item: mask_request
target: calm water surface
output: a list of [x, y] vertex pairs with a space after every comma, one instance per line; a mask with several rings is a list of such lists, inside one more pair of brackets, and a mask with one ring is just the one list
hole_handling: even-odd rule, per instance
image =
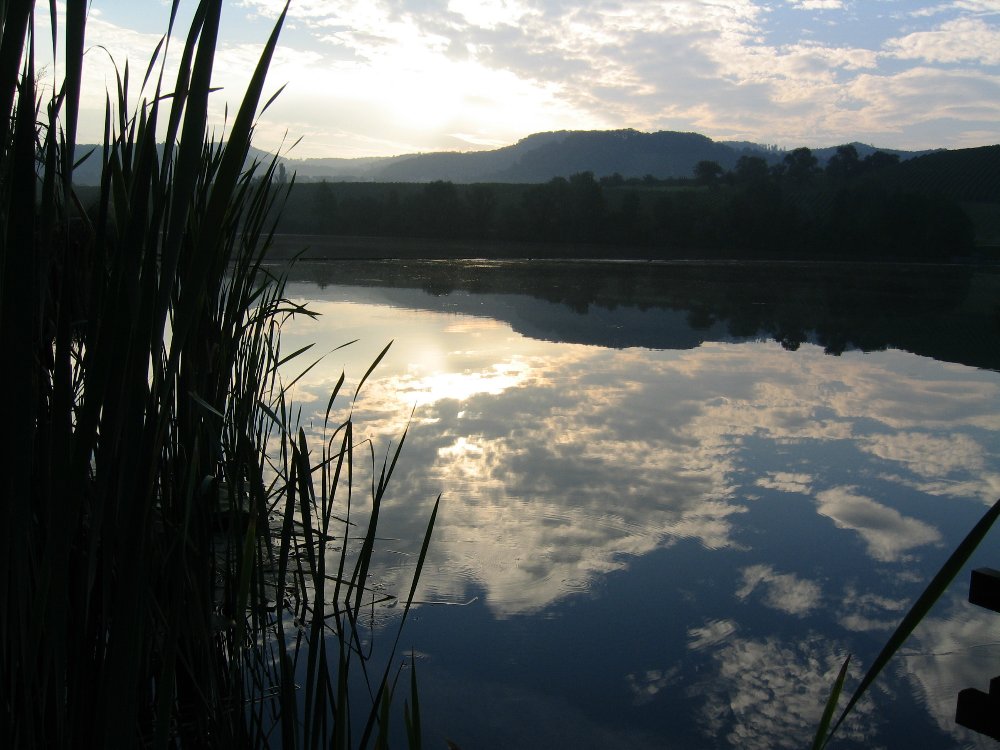
[[[305, 421], [317, 437], [331, 389], [343, 370], [355, 385], [386, 342], [394, 343], [354, 406], [355, 419], [380, 454], [411, 424], [382, 523], [381, 587], [404, 590], [434, 497], [443, 496], [430, 556], [403, 643], [415, 649], [426, 743], [437, 748], [448, 738], [462, 748], [762, 748], [807, 746], [845, 654], [852, 653], [851, 690], [917, 593], [1000, 491], [1000, 276], [945, 269], [615, 265], [504, 263], [302, 265], [294, 271], [288, 293], [322, 315], [286, 327], [285, 350], [316, 342], [310, 354], [329, 352], [295, 388]], [[997, 746], [953, 722], [957, 692], [1000, 675], [1000, 616], [967, 604], [967, 569], [898, 655], [840, 734], [840, 747], [936, 748]], [[993, 530], [969, 567], [1000, 566], [1000, 532]]]

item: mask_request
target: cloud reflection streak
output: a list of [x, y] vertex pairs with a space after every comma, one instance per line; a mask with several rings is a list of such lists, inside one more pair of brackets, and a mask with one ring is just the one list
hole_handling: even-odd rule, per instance
[[[812, 497], [817, 513], [833, 521], [833, 528], [859, 536], [868, 555], [880, 563], [903, 563], [942, 538], [935, 527], [857, 489], [858, 476], [880, 477], [916, 491], [980, 499], [992, 488], [981, 476], [1000, 476], [994, 445], [998, 445], [1000, 380], [992, 373], [976, 372], [895, 352], [831, 357], [809, 344], [792, 353], [773, 343], [710, 343], [684, 351], [614, 350], [530, 340], [491, 320], [352, 303], [318, 303], [337, 325], [310, 321], [289, 331], [292, 347], [303, 337], [330, 349], [351, 332], [376, 345], [396, 335], [397, 342], [354, 408], [356, 418], [372, 436], [398, 436], [417, 405], [391, 506], [424, 510], [414, 497], [444, 492], [444, 503], [431, 555], [439, 576], [429, 583], [439, 595], [460, 599], [472, 588], [483, 591], [490, 607], [500, 617], [536, 611], [584, 589], [599, 576], [627, 566], [631, 558], [690, 539], [708, 550], [749, 550], [753, 545], [739, 522], [752, 508], [751, 489], [776, 490]], [[784, 602], [792, 614], [807, 614], [819, 601], [808, 580], [777, 577], [798, 595], [764, 594], [765, 601]], [[339, 371], [324, 362], [298, 388], [319, 407]], [[847, 451], [858, 468], [846, 469], [809, 458], [819, 446]], [[397, 521], [393, 537], [420, 539], [418, 517]]]

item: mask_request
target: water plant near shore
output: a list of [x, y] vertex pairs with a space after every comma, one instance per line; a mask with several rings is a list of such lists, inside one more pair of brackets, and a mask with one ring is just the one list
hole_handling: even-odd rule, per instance
[[[3, 2], [0, 60], [0, 318], [9, 439], [3, 457], [0, 541], [0, 733], [12, 748], [165, 746], [352, 747], [385, 741], [388, 703], [396, 677], [395, 646], [377, 674], [369, 674], [370, 653], [362, 647], [362, 608], [379, 602], [367, 580], [379, 510], [403, 441], [383, 467], [373, 490], [368, 526], [355, 535], [351, 514], [355, 435], [350, 414], [341, 422], [313, 464], [304, 432], [296, 424], [281, 371], [301, 353], [281, 354], [281, 322], [309, 312], [284, 296], [283, 278], [262, 265], [273, 228], [271, 213], [287, 194], [273, 182], [276, 161], [245, 166], [268, 68], [288, 6], [274, 26], [223, 142], [208, 136], [208, 109], [222, 0], [202, 0], [184, 38], [172, 87], [165, 77], [179, 0], [170, 6], [168, 28], [144, 72], [139, 104], [129, 102], [131, 68], [125, 64], [106, 103], [103, 148], [85, 155], [76, 150], [88, 3], [67, 2], [60, 38], [53, 18], [51, 44], [64, 43], [65, 72], [48, 98], [39, 85], [34, 52], [46, 37], [36, 31], [33, 1]], [[80, 159], [102, 159], [102, 183], [98, 203], [84, 209], [73, 188], [73, 168]], [[404, 611], [404, 621], [433, 527], [433, 512]], [[361, 671], [367, 689], [352, 701], [350, 671]]]

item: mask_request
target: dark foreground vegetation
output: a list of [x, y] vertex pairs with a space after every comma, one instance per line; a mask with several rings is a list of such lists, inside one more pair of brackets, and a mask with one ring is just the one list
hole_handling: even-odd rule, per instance
[[[207, 138], [207, 109], [222, 1], [204, 0], [181, 42], [165, 36], [145, 71], [141, 102], [127, 101], [129, 66], [122, 66], [117, 99], [108, 103], [104, 144], [91, 158], [104, 161], [97, 202], [85, 213], [72, 184], [88, 4], [69, 1], [58, 40], [66, 55], [65, 77], [49, 100], [36, 85], [35, 45], [56, 43], [56, 31], [34, 30], [32, 1], [4, 2], [0, 48], [0, 325], [7, 434], [0, 477], [0, 734], [4, 748], [359, 747], [386, 744], [392, 695], [400, 667], [391, 633], [388, 652], [373, 658], [365, 613], [394, 597], [374, 592], [369, 578], [379, 511], [399, 450], [372, 469], [371, 494], [351, 490], [356, 442], [351, 416], [334, 417], [339, 384], [331, 395], [319, 446], [310, 449], [286, 398], [291, 356], [280, 353], [280, 326], [288, 316], [309, 312], [283, 298], [283, 282], [261, 266], [283, 193], [274, 189], [274, 162], [243, 169], [284, 12], [277, 23], [222, 144]], [[180, 44], [177, 79], [165, 80], [163, 60]], [[408, 740], [419, 745], [419, 715], [406, 710]], [[414, 586], [429, 540], [429, 526], [414, 573]], [[411, 598], [404, 598], [396, 624], [405, 620]], [[154, 137], [165, 130], [167, 147], [158, 151]]]
[[623, 178], [617, 174], [599, 178], [587, 171], [541, 184], [367, 183], [295, 183], [291, 200], [278, 225], [279, 233], [364, 237], [413, 238], [441, 241], [524, 243], [592, 248], [586, 254], [607, 257], [735, 256], [739, 257], [949, 260], [969, 256], [995, 233], [997, 196], [1000, 192], [1000, 146], [931, 154], [901, 164], [896, 156], [877, 152], [860, 159], [853, 146], [842, 146], [822, 169], [808, 148], [796, 149], [772, 167], [761, 157], [744, 155], [728, 173], [715, 162], [701, 161], [690, 179]]

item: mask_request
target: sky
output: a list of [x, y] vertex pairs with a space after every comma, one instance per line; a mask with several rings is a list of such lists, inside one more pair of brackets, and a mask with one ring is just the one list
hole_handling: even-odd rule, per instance
[[[948, 0], [928, 3], [897, 0], [600, 0], [585, 3], [558, 0], [293, 0], [269, 77], [267, 95], [287, 84], [277, 101], [260, 117], [255, 144], [271, 151], [299, 140], [289, 157], [365, 157], [448, 150], [465, 151], [502, 147], [537, 131], [615, 129], [695, 131], [717, 140], [746, 140], [788, 148], [830, 146], [855, 140], [890, 149], [961, 148], [1000, 143], [1000, 0]], [[80, 141], [100, 140], [106, 90], [115, 90], [111, 59], [141, 71], [166, 27], [169, 5], [165, 0], [93, 0], [88, 23], [84, 111]], [[215, 123], [234, 108], [283, 3], [278, 0], [226, 0], [213, 82], [222, 88], [212, 101]], [[197, 3], [181, 0], [181, 15], [189, 19]], [[184, 41], [179, 37], [170, 52], [176, 58]]]

